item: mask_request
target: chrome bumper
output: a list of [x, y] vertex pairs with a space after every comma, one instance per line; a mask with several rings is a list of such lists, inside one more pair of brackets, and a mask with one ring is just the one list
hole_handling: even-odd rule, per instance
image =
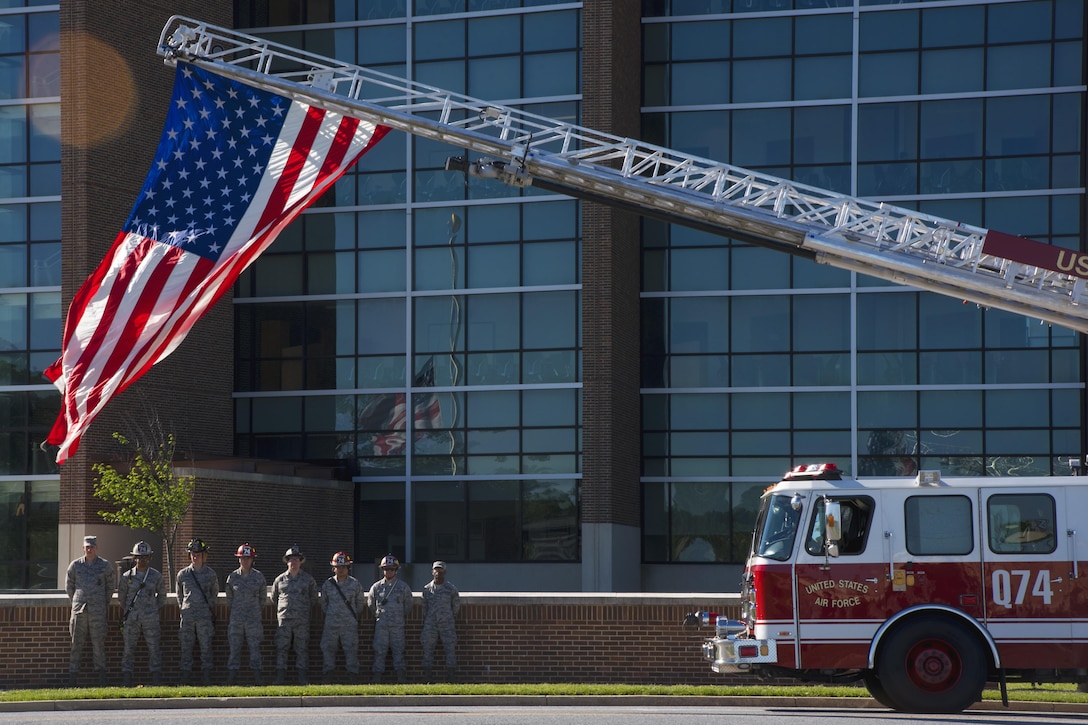
[[704, 657], [711, 662], [711, 669], [718, 673], [734, 673], [748, 671], [754, 663], [777, 663], [777, 649], [775, 640], [724, 638], [716, 637], [705, 641], [702, 646]]

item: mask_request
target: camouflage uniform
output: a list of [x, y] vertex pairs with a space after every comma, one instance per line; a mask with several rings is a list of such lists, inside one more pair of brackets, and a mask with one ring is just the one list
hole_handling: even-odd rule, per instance
[[384, 578], [374, 583], [367, 594], [367, 600], [369, 608], [376, 621], [373, 640], [374, 658], [372, 670], [375, 676], [375, 681], [379, 681], [384, 670], [388, 651], [392, 650], [394, 668], [400, 681], [406, 680], [405, 645], [405, 621], [411, 611], [413, 604], [412, 590], [408, 584], [399, 578], [390, 581]]
[[196, 568], [191, 565], [179, 571], [176, 580], [176, 594], [180, 610], [180, 625], [179, 636], [180, 656], [179, 665], [185, 682], [192, 671], [194, 643], [199, 642], [201, 663], [205, 681], [207, 684], [213, 666], [212, 643], [214, 632], [214, 607], [219, 591], [216, 572], [206, 565]]
[[122, 608], [122, 630], [124, 645], [122, 660], [122, 671], [127, 682], [133, 673], [135, 649], [142, 635], [148, 649], [150, 669], [155, 684], [159, 681], [162, 668], [160, 612], [167, 599], [166, 583], [160, 571], [150, 567], [141, 573], [134, 567], [121, 576], [117, 591], [119, 602]]
[[[318, 602], [317, 586], [315, 580], [308, 572], [300, 570], [297, 575], [291, 575], [289, 571], [285, 571], [276, 577], [273, 583], [271, 596], [277, 611], [277, 627], [274, 638], [276, 649], [277, 682], [282, 682], [283, 673], [287, 666], [288, 652], [293, 642], [295, 655], [295, 663], [300, 683], [305, 683], [308, 666], [308, 655], [310, 620], [312, 607]], [[300, 552], [292, 555], [301, 556]]]
[[362, 584], [352, 576], [348, 576], [342, 581], [337, 581], [335, 577], [330, 577], [323, 583], [320, 594], [320, 603], [325, 617], [321, 645], [323, 656], [323, 673], [327, 675], [335, 668], [338, 647], [342, 644], [345, 655], [345, 665], [348, 672], [356, 676], [360, 673], [359, 650], [359, 618], [362, 614], [366, 605], [365, 594]]
[[66, 592], [71, 601], [70, 633], [71, 641], [69, 668], [70, 677], [79, 672], [82, 652], [88, 637], [91, 642], [94, 669], [99, 675], [100, 684], [104, 684], [106, 669], [105, 638], [107, 631], [107, 614], [109, 602], [116, 588], [114, 564], [98, 556], [92, 562], [85, 556], [71, 561], [66, 573]]
[[441, 638], [445, 656], [445, 665], [448, 678], [452, 679], [456, 666], [456, 633], [454, 619], [460, 608], [459, 592], [453, 584], [447, 580], [438, 586], [434, 580], [424, 586], [422, 595], [423, 607], [423, 624], [421, 637], [423, 666], [425, 673], [429, 673], [432, 667], [436, 643]]
[[230, 609], [228, 628], [229, 654], [227, 668], [229, 673], [235, 673], [241, 668], [241, 651], [244, 639], [248, 642], [249, 654], [249, 667], [257, 676], [262, 671], [261, 646], [263, 635], [262, 613], [264, 604], [268, 601], [268, 587], [266, 577], [258, 570], [252, 567], [247, 574], [240, 568], [227, 575], [225, 583], [226, 600]]

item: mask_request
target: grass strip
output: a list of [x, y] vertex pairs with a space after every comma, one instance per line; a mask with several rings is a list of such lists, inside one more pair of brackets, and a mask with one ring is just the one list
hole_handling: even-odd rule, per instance
[[[81, 700], [135, 698], [191, 698], [339, 696], [354, 695], [483, 695], [532, 696], [652, 696], [753, 697], [825, 697], [857, 698], [870, 696], [864, 687], [811, 685], [781, 686], [755, 685], [729, 686], [645, 685], [530, 683], [526, 684], [387, 684], [251, 686], [185, 686], [28, 689], [0, 691], [0, 701], [11, 702], [46, 700]], [[1088, 693], [1078, 692], [1076, 684], [1051, 684], [1009, 683], [1008, 691], [1009, 700], [1044, 702], [1088, 703]], [[992, 687], [984, 691], [983, 700], [1000, 700], [1000, 692]]]

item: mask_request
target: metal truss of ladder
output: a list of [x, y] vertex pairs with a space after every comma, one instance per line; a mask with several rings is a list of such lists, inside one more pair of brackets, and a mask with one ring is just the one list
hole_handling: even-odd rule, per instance
[[490, 103], [288, 47], [176, 15], [163, 28], [158, 51], [169, 64], [183, 59], [244, 83], [416, 135], [444, 142], [479, 155], [476, 159], [453, 159], [449, 167], [523, 187], [530, 184], [806, 257], [830, 265], [991, 307], [1010, 311], [1083, 332], [1088, 331], [1088, 312], [1080, 303], [1085, 300], [1088, 257], [1028, 240], [888, 205], [851, 197]]

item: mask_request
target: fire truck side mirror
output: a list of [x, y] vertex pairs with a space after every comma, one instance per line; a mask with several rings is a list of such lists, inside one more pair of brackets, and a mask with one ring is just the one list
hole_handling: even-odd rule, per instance
[[839, 502], [827, 500], [825, 504], [824, 517], [825, 515], [825, 540], [829, 543], [836, 543], [841, 540], [842, 536], [841, 525], [841, 506]]

